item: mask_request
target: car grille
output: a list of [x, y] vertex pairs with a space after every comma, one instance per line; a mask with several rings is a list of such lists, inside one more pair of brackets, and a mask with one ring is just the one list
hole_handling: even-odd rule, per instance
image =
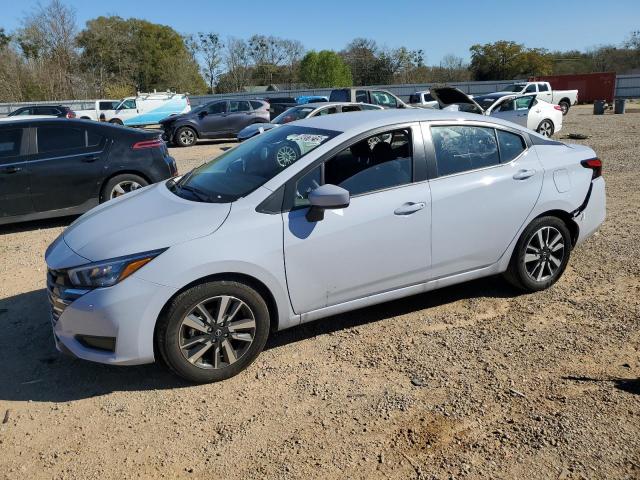
[[51, 316], [54, 327], [65, 308], [78, 298], [90, 290], [74, 288], [70, 281], [68, 276], [65, 270], [58, 270], [48, 269], [47, 276], [47, 289], [48, 297], [51, 309]]

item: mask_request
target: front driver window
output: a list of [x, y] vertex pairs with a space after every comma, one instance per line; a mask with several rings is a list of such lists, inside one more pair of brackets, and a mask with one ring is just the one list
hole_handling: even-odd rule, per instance
[[534, 84], [529, 84], [525, 90], [525, 93], [535, 93], [536, 91], [536, 85]]
[[412, 183], [412, 138], [410, 129], [400, 129], [394, 131], [382, 133], [365, 139], [345, 149], [321, 165], [317, 167], [299, 179], [296, 185], [296, 198], [293, 206], [299, 207], [308, 205], [308, 194], [321, 184], [322, 173], [324, 169], [324, 183], [337, 185], [349, 191], [351, 196], [359, 195]]
[[533, 96], [530, 96], [526, 97], [521, 97], [516, 99], [515, 102], [516, 110], [528, 110], [531, 108], [533, 101], [536, 98]]
[[218, 103], [214, 103], [208, 107], [207, 112], [207, 113], [211, 115], [216, 114], [224, 113], [226, 108], [226, 102], [216, 102]]
[[502, 112], [513, 111], [515, 106], [514, 99], [509, 99], [511, 100], [506, 100], [500, 104], [498, 108], [495, 110], [498, 112]]

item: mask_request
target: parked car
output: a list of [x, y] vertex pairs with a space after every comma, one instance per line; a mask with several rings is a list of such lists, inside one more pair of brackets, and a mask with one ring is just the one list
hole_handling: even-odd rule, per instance
[[156, 133], [79, 120], [55, 119], [16, 120], [0, 123], [0, 224], [4, 224], [46, 218], [80, 214], [101, 203], [152, 183], [169, 178], [177, 174], [175, 161], [169, 155], [165, 145]]
[[425, 90], [423, 91], [418, 91], [410, 95], [409, 100], [409, 104], [410, 106], [426, 108], [438, 108], [438, 103], [431, 95], [429, 90]]
[[270, 104], [269, 105], [270, 120], [272, 120], [288, 109], [299, 104], [296, 98], [292, 97], [268, 97], [263, 100]]
[[81, 119], [85, 119], [97, 121], [106, 121], [107, 115], [112, 119], [115, 115], [115, 111], [121, 102], [120, 100], [96, 100], [89, 109], [76, 110], [76, 116]]
[[382, 109], [382, 107], [374, 105], [360, 103], [338, 102], [322, 102], [320, 103], [311, 103], [293, 107], [290, 108], [278, 116], [269, 123], [257, 123], [249, 125], [240, 131], [237, 136], [238, 140], [242, 141], [284, 124], [305, 118], [323, 115], [377, 109]]
[[162, 120], [172, 115], [177, 115], [189, 112], [191, 109], [189, 99], [187, 95], [170, 92], [155, 92], [151, 93], [140, 93], [135, 97], [127, 97], [120, 102], [114, 111], [104, 111], [105, 121], [121, 125], [134, 126], [143, 126], [157, 124]]
[[538, 99], [561, 107], [563, 115], [567, 114], [571, 106], [577, 104], [578, 100], [578, 90], [552, 90], [551, 85], [547, 82], [519, 82], [507, 86], [502, 89], [500, 93], [531, 94], [537, 94]]
[[15, 122], [18, 120], [45, 119], [46, 118], [57, 118], [56, 116], [50, 115], [21, 115], [18, 117], [0, 117], [0, 122]]
[[370, 89], [359, 87], [352, 88], [344, 88], [332, 90], [328, 101], [337, 102], [348, 102], [365, 103], [378, 105], [384, 108], [407, 108], [407, 105], [400, 99], [391, 93], [385, 90], [375, 89]]
[[[243, 143], [184, 176], [143, 189], [100, 206], [68, 227], [46, 251], [53, 330], [57, 348], [83, 359], [110, 364], [128, 365], [148, 363], [160, 358], [176, 374], [195, 382], [219, 381], [239, 373], [256, 358], [271, 332], [339, 313], [483, 277], [502, 273], [523, 291], [534, 292], [548, 288], [558, 280], [567, 266], [572, 249], [581, 244], [599, 227], [605, 216], [605, 184], [595, 151], [583, 145], [565, 145], [498, 118], [431, 109], [410, 109], [319, 116], [284, 125]], [[296, 144], [302, 154], [293, 159], [276, 155], [284, 144]]]
[[563, 117], [560, 106], [541, 101], [534, 95], [507, 95], [500, 93], [478, 96], [472, 98], [455, 87], [438, 87], [431, 90], [433, 96], [438, 102], [441, 109], [454, 107], [467, 112], [495, 117], [510, 121], [535, 131], [548, 138], [561, 130]]
[[301, 105], [304, 104], [313, 103], [328, 102], [328, 97], [324, 96], [310, 95], [305, 95], [307, 96], [302, 96], [296, 97], [296, 102]]
[[252, 124], [263, 124], [269, 122], [269, 105], [266, 101], [238, 99], [227, 99], [214, 101], [197, 107], [186, 114], [171, 117], [164, 119], [160, 123], [164, 130], [163, 138], [181, 147], [193, 146], [198, 139], [233, 138], [245, 127]]
[[8, 117], [27, 116], [33, 117], [34, 116], [51, 117], [66, 118], [71, 119], [76, 117], [76, 113], [67, 106], [59, 105], [35, 105], [31, 106], [20, 107], [8, 114]]

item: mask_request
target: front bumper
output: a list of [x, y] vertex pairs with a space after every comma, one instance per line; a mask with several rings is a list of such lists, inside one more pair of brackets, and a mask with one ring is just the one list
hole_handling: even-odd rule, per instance
[[115, 365], [133, 365], [154, 362], [153, 340], [155, 324], [161, 310], [177, 289], [157, 284], [131, 276], [113, 287], [84, 290], [71, 287], [65, 283], [63, 270], [48, 270], [47, 287], [51, 309], [51, 319], [56, 346], [58, 350], [86, 360]]

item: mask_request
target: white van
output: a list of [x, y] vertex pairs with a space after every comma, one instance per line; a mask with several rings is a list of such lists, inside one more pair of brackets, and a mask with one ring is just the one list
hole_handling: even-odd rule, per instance
[[122, 100], [114, 111], [105, 112], [105, 120], [116, 124], [131, 126], [140, 126], [156, 124], [161, 120], [170, 116], [188, 112], [191, 110], [190, 103], [187, 95], [170, 92], [154, 92], [152, 93], [140, 93], [135, 97], [128, 97]]

